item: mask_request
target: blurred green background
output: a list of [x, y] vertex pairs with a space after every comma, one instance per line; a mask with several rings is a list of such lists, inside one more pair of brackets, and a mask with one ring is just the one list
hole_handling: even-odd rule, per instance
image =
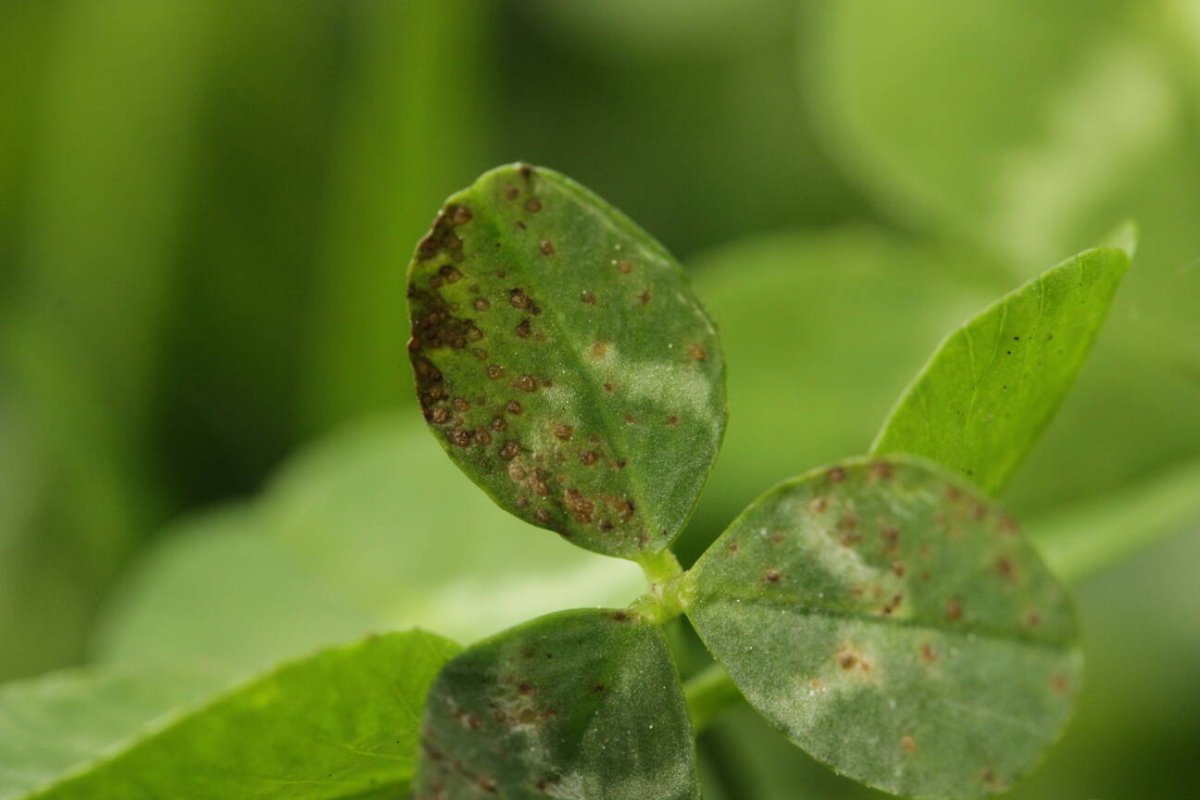
[[[510, 521], [450, 468], [419, 424], [405, 356], [404, 265], [444, 197], [495, 164], [521, 159], [559, 169], [606, 197], [668, 246], [688, 267], [726, 342], [731, 416], [726, 445], [679, 552], [690, 561], [746, 503], [776, 480], [866, 448], [890, 404], [946, 331], [1000, 294], [1134, 217], [1141, 227], [1141, 249], [1093, 358], [1043, 443], [1005, 499], [1038, 537], [1104, 535], [1155, 542], [1078, 584], [1091, 666], [1080, 712], [1063, 742], [1014, 798], [1200, 796], [1200, 415], [1200, 3], [1196, 0], [924, 0], [920, 3], [765, 0], [355, 0], [5, 0], [0, 6], [0, 680], [87, 662], [208, 661], [231, 674], [364, 631], [421, 622], [465, 641], [541, 610], [632, 596], [638, 576]], [[708, 798], [874, 797], [816, 766], [745, 712], [726, 718], [701, 739]]]

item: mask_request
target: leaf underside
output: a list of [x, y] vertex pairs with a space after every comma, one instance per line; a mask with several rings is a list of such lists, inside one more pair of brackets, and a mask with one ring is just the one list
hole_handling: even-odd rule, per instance
[[680, 267], [658, 243], [595, 195], [551, 170], [515, 165], [491, 171], [448, 201], [409, 265], [409, 293], [412, 336], [409, 348], [424, 416], [453, 460], [503, 508], [535, 525], [554, 530], [580, 546], [604, 554], [633, 557], [665, 548], [685, 523], [718, 450], [725, 422], [723, 364], [714, 327], [692, 292]]
[[553, 798], [627, 800], [699, 798], [691, 730], [676, 671], [660, 631], [627, 611], [577, 610], [542, 617], [467, 650], [447, 664], [429, 692], [422, 729], [421, 752], [414, 787], [414, 800], [469, 800], [473, 798]]
[[[450, 641], [419, 631], [378, 636], [348, 647], [330, 649], [288, 665], [230, 691], [203, 706], [177, 709], [149, 722], [141, 721], [120, 738], [109, 729], [107, 744], [89, 753], [78, 753], [72, 765], [55, 755], [63, 770], [59, 775], [46, 775], [29, 791], [2, 795], [14, 798], [90, 800], [94, 798], [206, 800], [246, 799], [339, 800], [400, 796], [407, 791], [414, 767], [420, 711], [427, 690], [439, 668], [457, 649]], [[54, 737], [79, 726], [78, 715], [113, 715], [111, 689], [90, 705], [85, 697], [71, 704], [72, 718], [62, 718]], [[62, 746], [21, 740], [10, 746], [29, 753]], [[37, 706], [47, 714], [60, 707], [53, 695]], [[50, 730], [21, 722], [15, 730]], [[25, 702], [23, 715], [43, 713]], [[137, 683], [126, 688], [135, 697], [142, 691]], [[0, 706], [0, 731], [8, 728]]]
[[690, 572], [689, 616], [706, 645], [727, 670], [748, 701], [803, 749], [844, 775], [893, 793], [930, 798], [970, 798], [1004, 790], [1029, 769], [1061, 732], [1080, 684], [1082, 664], [1071, 606], [1062, 588], [1022, 538], [1010, 518], [958, 478], [920, 459], [854, 460], [783, 484], [756, 502], [714, 544]]
[[1130, 262], [1127, 254], [1115, 248], [1097, 248], [1075, 256], [1012, 292], [963, 326], [944, 341], [900, 399], [870, 449], [873, 454], [907, 453], [928, 458], [966, 477], [992, 495], [1002, 490], [1038, 439], [1079, 372], [1104, 321], [1117, 288]]

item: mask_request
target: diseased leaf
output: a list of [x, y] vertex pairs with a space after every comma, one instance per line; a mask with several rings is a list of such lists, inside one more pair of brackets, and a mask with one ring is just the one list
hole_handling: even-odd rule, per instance
[[553, 171], [517, 165], [495, 169], [449, 200], [410, 264], [409, 289], [412, 336], [409, 347], [424, 415], [453, 460], [506, 510], [596, 552], [632, 558], [663, 549], [680, 530], [694, 504], [719, 446], [725, 422], [723, 363], [713, 325], [693, 295], [679, 266], [660, 245], [597, 196]]
[[[420, 710], [426, 691], [440, 667], [458, 648], [442, 638], [418, 631], [373, 637], [354, 645], [322, 652], [251, 681], [202, 706], [174, 708], [168, 713], [150, 716], [167, 701], [183, 697], [174, 686], [164, 695], [163, 682], [109, 681], [65, 694], [35, 681], [9, 689], [0, 699], [0, 750], [17, 754], [16, 766], [0, 768], [0, 797], [84, 800], [94, 798], [208, 800], [285, 798], [303, 800], [400, 796], [407, 790], [414, 766]], [[98, 732], [81, 741], [74, 737], [81, 730]]]
[[970, 798], [1002, 790], [1028, 771], [1063, 728], [1079, 686], [1082, 666], [1072, 609], [1063, 590], [1019, 534], [1011, 519], [960, 480], [923, 461], [902, 457], [888, 460], [855, 460], [807, 475], [772, 490], [747, 510], [698, 562], [687, 578], [691, 595], [688, 613], [701, 637], [752, 705], [811, 755], [849, 777], [898, 794], [937, 798]]
[[487, 798], [555, 798], [627, 800], [699, 798], [691, 729], [676, 671], [660, 631], [629, 611], [575, 610], [544, 616], [467, 650], [447, 664], [430, 690], [423, 723], [420, 760], [415, 781], [415, 800]]
[[870, 449], [873, 454], [907, 453], [927, 457], [965, 476], [991, 494], [998, 494], [1030, 451], [1070, 387], [1087, 356], [1105, 318], [1116, 289], [1130, 262], [1123, 250], [1099, 248], [1076, 255], [1008, 295], [948, 336], [902, 396]]

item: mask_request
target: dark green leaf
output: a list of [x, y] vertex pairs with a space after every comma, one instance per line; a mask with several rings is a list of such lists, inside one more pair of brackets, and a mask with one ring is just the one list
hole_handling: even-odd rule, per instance
[[717, 451], [724, 426], [723, 364], [713, 325], [689, 289], [681, 269], [659, 244], [596, 196], [555, 172], [511, 165], [487, 173], [470, 188], [452, 197], [419, 247], [409, 270], [409, 290], [413, 335], [409, 346], [424, 414], [451, 457], [505, 509], [595, 552], [628, 557], [663, 549], [679, 531], [694, 504]]
[[447, 664], [430, 690], [424, 721], [415, 796], [418, 800], [484, 798], [559, 798], [629, 800], [698, 798], [691, 729], [674, 666], [659, 630], [627, 611], [581, 610], [557, 613], [516, 628], [468, 650]]
[[[407, 788], [414, 766], [421, 702], [438, 669], [458, 648], [440, 637], [415, 631], [374, 637], [355, 645], [326, 651], [282, 667], [196, 708], [175, 708], [153, 717], [148, 712], [179, 696], [176, 688], [136, 681], [104, 681], [90, 690], [64, 695], [33, 682], [0, 696], [0, 751], [17, 755], [16, 767], [0, 771], [0, 789], [4, 798], [158, 800], [208, 800], [285, 798], [303, 800], [400, 796]], [[80, 730], [88, 732], [82, 741], [74, 737]]]
[[837, 771], [875, 787], [919, 797], [969, 798], [1001, 790], [1029, 769], [1063, 728], [1079, 686], [1082, 664], [1071, 606], [1061, 587], [1019, 535], [1012, 520], [960, 480], [915, 458], [857, 460], [810, 474], [774, 489], [746, 511], [700, 560], [688, 577], [692, 594], [688, 612], [706, 645], [726, 668], [746, 699], [802, 748]]
[[965, 476], [990, 493], [998, 494], [1030, 451], [1070, 387], [1089, 352], [1130, 260], [1124, 251], [1102, 247], [1079, 254], [1009, 294], [948, 337], [904, 393], [871, 448], [873, 454], [907, 453], [927, 457]]

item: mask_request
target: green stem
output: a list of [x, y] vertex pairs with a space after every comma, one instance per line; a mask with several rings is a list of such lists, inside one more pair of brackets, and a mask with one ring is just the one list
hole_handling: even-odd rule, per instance
[[647, 555], [638, 561], [650, 585], [647, 591], [632, 606], [634, 611], [656, 624], [662, 625], [682, 614], [686, 606], [684, 572], [673, 552], [667, 548], [657, 553]]
[[1195, 523], [1200, 517], [1200, 465], [1200, 461], [1179, 467], [1136, 486], [1035, 521], [1030, 526], [1030, 539], [1040, 552], [1048, 565], [1062, 581], [1073, 583]]
[[724, 669], [720, 664], [715, 663], [690, 678], [684, 685], [684, 695], [695, 733], [700, 733], [722, 712], [743, 701], [742, 696]]

